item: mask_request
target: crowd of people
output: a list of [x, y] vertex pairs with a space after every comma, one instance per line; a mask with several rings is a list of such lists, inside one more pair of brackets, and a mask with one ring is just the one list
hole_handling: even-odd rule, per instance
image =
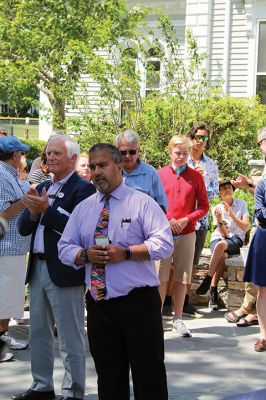
[[[189, 301], [190, 290], [193, 268], [198, 265], [208, 229], [210, 201], [220, 195], [220, 202], [212, 210], [215, 228], [211, 236], [211, 259], [208, 273], [196, 291], [199, 296], [210, 292], [210, 309], [218, 309], [218, 282], [223, 273], [227, 256], [239, 254], [249, 227], [249, 213], [245, 201], [234, 199], [234, 188], [243, 188], [255, 194], [256, 231], [251, 242], [245, 273], [246, 293], [241, 309], [225, 313], [225, 318], [230, 322], [248, 326], [259, 322], [260, 336], [253, 348], [257, 351], [266, 351], [266, 318], [265, 314], [266, 280], [262, 265], [266, 261], [265, 246], [266, 208], [266, 182], [263, 178], [256, 187], [250, 179], [241, 174], [236, 180], [224, 180], [219, 183], [217, 163], [205, 154], [209, 144], [210, 132], [206, 124], [200, 123], [193, 126], [188, 136], [175, 134], [168, 143], [169, 164], [158, 170], [141, 160], [140, 138], [136, 132], [129, 130], [117, 135], [114, 144], [98, 143], [82, 154], [75, 140], [65, 135], [52, 135], [41, 155], [35, 160], [29, 173], [24, 153], [29, 152], [29, 146], [21, 143], [17, 137], [3, 134], [0, 140], [0, 217], [7, 219], [9, 231], [0, 242], [0, 361], [9, 361], [13, 356], [3, 348], [6, 344], [10, 349], [23, 350], [28, 345], [13, 338], [8, 330], [10, 318], [23, 318], [25, 294], [24, 280], [27, 284], [30, 308], [30, 347], [32, 386], [24, 392], [11, 397], [16, 400], [55, 400], [53, 377], [54, 369], [54, 332], [56, 327], [65, 372], [61, 387], [61, 400], [84, 399], [85, 388], [84, 295], [86, 300], [88, 341], [98, 377], [98, 394], [100, 400], [129, 400], [129, 370], [132, 375], [134, 395], [136, 400], [163, 400], [168, 398], [164, 353], [162, 317], [171, 318], [173, 330], [177, 336], [187, 338], [193, 336], [182, 319], [183, 314], [198, 318], [204, 316]], [[258, 133], [258, 145], [266, 157], [266, 127]], [[256, 303], [258, 317], [252, 313]], [[28, 252], [28, 264], [26, 270], [26, 256]]]

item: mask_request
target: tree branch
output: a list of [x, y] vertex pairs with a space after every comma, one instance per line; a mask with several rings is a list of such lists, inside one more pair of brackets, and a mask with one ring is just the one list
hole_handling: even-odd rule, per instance
[[45, 94], [48, 98], [50, 102], [51, 103], [55, 103], [56, 100], [54, 94], [40, 82], [36, 84], [37, 88]]

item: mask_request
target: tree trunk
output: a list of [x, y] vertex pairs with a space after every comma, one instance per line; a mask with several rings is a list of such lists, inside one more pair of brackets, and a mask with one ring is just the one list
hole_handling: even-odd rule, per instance
[[56, 100], [51, 102], [52, 110], [52, 123], [53, 131], [57, 133], [64, 133], [66, 129], [66, 125], [65, 122], [66, 118], [65, 113], [65, 105], [66, 101], [64, 100], [58, 99], [54, 99]]

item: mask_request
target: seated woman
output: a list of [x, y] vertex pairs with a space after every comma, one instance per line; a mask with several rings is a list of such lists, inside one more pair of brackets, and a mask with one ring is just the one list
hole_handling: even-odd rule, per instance
[[225, 260], [230, 255], [240, 254], [240, 249], [243, 245], [245, 234], [249, 228], [249, 215], [247, 206], [245, 200], [234, 199], [233, 195], [234, 191], [234, 188], [231, 181], [225, 181], [219, 184], [219, 187], [221, 202], [214, 207], [212, 211], [213, 215], [213, 221], [216, 227], [211, 236], [211, 257], [208, 274], [204, 279], [196, 291], [196, 295], [205, 295], [210, 288], [211, 299], [210, 297], [209, 307], [212, 309], [218, 309], [218, 293], [217, 288], [219, 280], [223, 273], [225, 266]]

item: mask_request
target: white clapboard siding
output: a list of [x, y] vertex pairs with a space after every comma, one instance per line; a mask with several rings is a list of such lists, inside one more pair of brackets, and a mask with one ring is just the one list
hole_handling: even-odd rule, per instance
[[[70, 104], [66, 106], [66, 116], [68, 117], [77, 116], [84, 112], [96, 113], [100, 107], [100, 85], [90, 76], [84, 73], [81, 77], [81, 81], [77, 88], [76, 95], [75, 106], [71, 105]], [[105, 59], [109, 59], [108, 51], [104, 50], [98, 50], [97, 54]]]
[[[81, 83], [78, 85], [75, 106], [68, 105], [66, 108], [66, 114], [68, 117], [80, 115], [81, 112], [97, 113], [102, 105], [100, 98], [100, 85], [88, 75], [83, 74], [81, 78]], [[178, 0], [162, 1], [150, 1], [146, 0], [138, 1], [129, 0], [127, 1], [129, 8], [137, 4], [142, 4], [146, 6], [161, 7], [169, 16], [176, 30], [180, 46], [180, 56], [184, 58], [185, 52], [185, 32], [186, 24], [185, 17], [186, 1], [184, 0], [176, 1]], [[155, 27], [159, 24], [152, 15], [147, 19], [151, 27]], [[107, 59], [108, 59], [108, 51], [100, 50], [97, 54]], [[160, 39], [159, 30], [156, 31], [156, 32]], [[84, 82], [86, 85], [84, 88]]]
[[224, 53], [224, 45], [225, 23], [225, 0], [213, 0], [211, 17], [210, 20], [211, 25], [210, 32], [209, 58], [209, 79], [212, 84], [216, 84], [220, 82], [223, 77]]
[[231, 41], [229, 58], [229, 71], [228, 94], [232, 96], [239, 97], [246, 97], [248, 93], [248, 68], [249, 46], [247, 32], [246, 33], [247, 26], [247, 22], [244, 2], [241, 0], [234, 0], [232, 3], [232, 11], [231, 28], [230, 37]]

